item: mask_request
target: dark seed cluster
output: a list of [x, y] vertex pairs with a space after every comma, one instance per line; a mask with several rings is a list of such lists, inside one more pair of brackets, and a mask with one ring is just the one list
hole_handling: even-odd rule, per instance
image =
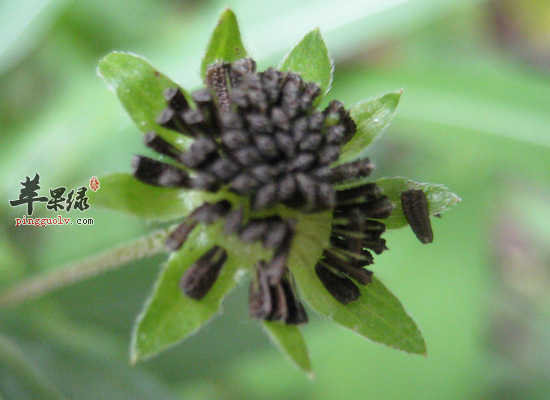
[[191, 188], [217, 192], [224, 185], [232, 192], [249, 197], [253, 211], [269, 208], [279, 203], [308, 212], [332, 209], [337, 201], [332, 184], [369, 173], [360, 162], [330, 169], [330, 165], [338, 159], [341, 148], [356, 132], [355, 124], [340, 102], [333, 100], [324, 111], [313, 111], [313, 104], [322, 91], [316, 83], [304, 83], [299, 75], [289, 72], [284, 73], [270, 68], [266, 72], [255, 73], [255, 63], [250, 59], [243, 59], [232, 64], [215, 64], [207, 70], [207, 88], [192, 93], [194, 109], [179, 89], [171, 89], [166, 93], [167, 107], [157, 121], [161, 126], [192, 137], [195, 141], [184, 154], [154, 133], [149, 133], [144, 140], [147, 146], [181, 164], [183, 168], [142, 157], [135, 157], [134, 168], [136, 177], [150, 184], [161, 186]]
[[250, 314], [253, 318], [275, 321], [280, 321], [290, 324], [299, 324], [306, 323], [308, 319], [305, 309], [299, 300], [290, 274], [286, 268], [280, 280], [270, 279], [269, 266], [263, 261], [258, 264], [256, 271], [256, 275], [251, 282], [249, 294], [249, 304]]
[[393, 207], [388, 198], [382, 194], [377, 186], [371, 183], [356, 187], [342, 190], [337, 192], [337, 206], [335, 207], [330, 240], [330, 247], [324, 251], [323, 256], [316, 266], [315, 270], [318, 277], [335, 299], [344, 304], [357, 300], [360, 295], [360, 290], [351, 279], [364, 286], [371, 282], [372, 272], [362, 267], [373, 264], [374, 260], [371, 251], [378, 255], [387, 249], [385, 240], [380, 237], [385, 230], [385, 225], [374, 219], [384, 219], [390, 216]]
[[[245, 222], [244, 210], [240, 208], [232, 210], [229, 202], [223, 200], [215, 204], [205, 203], [193, 211], [169, 236], [166, 243], [170, 249], [181, 247], [192, 230], [200, 223], [211, 224], [223, 217], [225, 218], [224, 229], [225, 234], [236, 234], [244, 242], [262, 241], [263, 247], [273, 249], [273, 257], [269, 262], [261, 261], [257, 267], [257, 276], [252, 281], [250, 287], [250, 313], [252, 317], [275, 321], [280, 321], [290, 324], [298, 324], [307, 322], [307, 315], [297, 296], [292, 277], [287, 267], [287, 261], [294, 232], [294, 221], [286, 221], [277, 216], [258, 219], [252, 218]], [[180, 281], [180, 287], [187, 296], [199, 300], [205, 296], [214, 284], [227, 258], [227, 253], [225, 249], [219, 246], [213, 246], [188, 269]]]
[[[372, 251], [379, 255], [386, 247], [382, 235], [386, 226], [376, 220], [389, 217], [392, 209], [391, 203], [373, 183], [341, 190], [339, 186], [369, 175], [374, 168], [368, 158], [334, 166], [342, 147], [356, 133], [356, 125], [341, 103], [333, 100], [323, 111], [316, 111], [315, 102], [322, 92], [316, 83], [304, 82], [298, 74], [271, 69], [257, 73], [255, 61], [244, 58], [231, 64], [225, 62], [208, 67], [206, 80], [207, 88], [195, 91], [189, 99], [177, 88], [168, 90], [165, 95], [167, 106], [157, 120], [159, 125], [192, 138], [193, 142], [187, 151], [181, 151], [154, 132], [145, 135], [145, 145], [170, 159], [172, 163], [161, 162], [144, 156], [135, 156], [133, 163], [134, 177], [148, 184], [164, 187], [195, 189], [213, 192], [226, 190], [248, 198], [250, 209], [233, 208], [229, 202], [206, 203], [196, 209], [171, 233], [165, 244], [171, 252], [181, 248], [189, 235], [198, 224], [211, 224], [224, 218], [224, 233], [236, 235], [244, 242], [261, 241], [266, 248], [273, 249], [273, 258], [258, 264], [250, 286], [249, 301], [251, 317], [294, 324], [307, 322], [307, 315], [298, 298], [293, 279], [287, 267], [287, 261], [294, 233], [294, 223], [276, 216], [255, 218], [248, 215], [281, 204], [307, 213], [333, 210], [333, 222], [330, 243], [316, 267], [317, 275], [327, 290], [344, 305], [359, 298], [360, 292], [354, 281], [362, 285], [370, 283], [372, 272], [362, 267], [373, 263]], [[215, 245], [196, 261], [181, 279], [180, 287], [187, 296], [199, 300], [205, 296], [214, 284], [227, 258], [227, 250]]]

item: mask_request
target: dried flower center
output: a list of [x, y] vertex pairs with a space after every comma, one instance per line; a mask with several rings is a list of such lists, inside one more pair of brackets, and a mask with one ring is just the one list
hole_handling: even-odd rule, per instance
[[[180, 90], [172, 90], [167, 93], [168, 107], [158, 120], [162, 126], [194, 137], [195, 141], [187, 152], [180, 154], [156, 135], [150, 135], [147, 145], [160, 152], [175, 158], [182, 164], [196, 173], [193, 179], [170, 168], [157, 175], [157, 184], [191, 187], [211, 191], [227, 186], [230, 191], [250, 198], [252, 211], [257, 211], [271, 207], [278, 203], [307, 212], [327, 210], [335, 207], [336, 199], [332, 184], [344, 179], [339, 169], [332, 170], [328, 167], [337, 160], [342, 146], [355, 134], [356, 126], [341, 102], [333, 101], [323, 112], [315, 111], [314, 102], [322, 92], [315, 82], [304, 83], [299, 75], [289, 72], [284, 73], [270, 68], [266, 72], [255, 73], [255, 63], [250, 59], [244, 59], [232, 64], [215, 64], [207, 70], [208, 89], [199, 90], [192, 95], [197, 108], [191, 109]], [[368, 164], [356, 175], [367, 175], [372, 167]]]
[[[322, 91], [316, 83], [303, 81], [298, 74], [270, 69], [256, 74], [256, 63], [249, 58], [232, 63], [214, 64], [207, 69], [206, 88], [192, 93], [193, 108], [179, 89], [171, 89], [166, 92], [167, 107], [157, 121], [161, 126], [194, 138], [193, 144], [183, 153], [154, 133], [148, 133], [144, 139], [147, 146], [175, 160], [181, 167], [137, 155], [134, 160], [134, 174], [138, 179], [156, 186], [177, 187], [210, 191], [228, 190], [249, 199], [250, 211], [254, 213], [281, 204], [307, 213], [333, 210], [334, 216], [330, 243], [316, 267], [317, 275], [327, 290], [344, 305], [359, 298], [360, 291], [351, 279], [362, 285], [369, 283], [372, 272], [362, 268], [374, 262], [369, 249], [379, 255], [386, 247], [381, 235], [385, 229], [384, 224], [375, 220], [389, 217], [392, 209], [391, 203], [374, 184], [363, 184], [346, 189], [339, 189], [338, 185], [370, 174], [374, 166], [366, 159], [331, 167], [338, 159], [342, 146], [352, 138], [356, 131], [356, 125], [341, 103], [335, 100], [323, 111], [317, 111], [315, 103]], [[243, 242], [261, 241], [265, 247], [273, 249], [273, 259], [258, 263], [250, 288], [250, 310], [253, 317], [290, 323], [304, 323], [308, 318], [298, 298], [286, 263], [294, 234], [294, 223], [276, 216], [255, 218], [242, 208], [234, 209], [228, 201], [222, 200], [215, 204], [206, 203], [196, 209], [173, 232], [167, 240], [169, 250], [178, 250], [198, 223], [210, 224], [224, 217], [226, 234], [237, 234]], [[203, 298], [212, 286], [227, 257], [224, 248], [214, 246], [190, 268], [180, 283], [184, 294], [197, 299]]]

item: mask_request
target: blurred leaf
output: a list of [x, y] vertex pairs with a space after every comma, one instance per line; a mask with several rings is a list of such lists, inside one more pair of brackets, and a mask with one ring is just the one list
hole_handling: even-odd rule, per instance
[[4, 228], [0, 226], [0, 289], [5, 284], [10, 283], [17, 279], [22, 277], [27, 272], [27, 265], [20, 253], [13, 244]]
[[40, 44], [51, 28], [63, 14], [65, 10], [73, 2], [70, 0], [20, 0], [16, 2], [5, 1], [0, 3], [0, 76], [18, 63], [22, 59], [36, 46]]
[[117, 173], [99, 179], [100, 187], [96, 192], [88, 191], [88, 195], [91, 204], [113, 210], [125, 212], [138, 217], [161, 220], [168, 220], [186, 215], [196, 207], [201, 201], [200, 194], [196, 191], [157, 187], [143, 183], [129, 174]]
[[[170, 88], [179, 87], [178, 85], [155, 69], [145, 60], [135, 55], [115, 52], [108, 55], [100, 61], [98, 69], [99, 74], [115, 92], [124, 107], [138, 128], [144, 133], [152, 131], [156, 132], [171, 143], [185, 149], [191, 140], [182, 135], [159, 126], [155, 121], [166, 107], [166, 102], [164, 98], [164, 92]], [[191, 98], [181, 87], [180, 89], [191, 103]]]
[[201, 77], [205, 79], [207, 67], [214, 63], [223, 62], [227, 62], [231, 63], [247, 56], [246, 50], [242, 40], [236, 17], [232, 10], [226, 9], [222, 14], [212, 35], [201, 64]]
[[321, 95], [314, 101], [317, 105], [329, 90], [331, 85], [333, 72], [333, 64], [329, 56], [327, 48], [318, 28], [305, 35], [303, 39], [298, 44], [294, 46], [281, 62], [279, 69], [283, 71], [291, 71], [300, 75], [305, 82], [314, 82], [320, 85], [321, 91]]
[[408, 315], [399, 301], [381, 282], [374, 278], [372, 283], [365, 286], [360, 285], [361, 295], [358, 301], [343, 305], [336, 300], [324, 287], [314, 271], [314, 266], [321, 257], [323, 250], [328, 247], [331, 213], [321, 213], [306, 216], [298, 220], [294, 242], [289, 257], [289, 267], [298, 285], [301, 295], [313, 309], [340, 324], [369, 339], [409, 353], [426, 354], [426, 346], [421, 333], [412, 318]]
[[[59, 390], [26, 356], [17, 345], [16, 343], [5, 337], [0, 335], [0, 374], [4, 379], [0, 380], [0, 388], [2, 393], [12, 395], [12, 398], [29, 398], [45, 400], [59, 400], [68, 399]], [[7, 387], [3, 387], [3, 385], [9, 383]]]
[[[514, 139], [521, 142], [550, 148], [550, 136], [547, 129], [550, 124], [550, 88], [544, 75], [530, 74], [527, 70], [518, 68], [505, 57], [496, 57], [494, 53], [481, 50], [467, 56], [450, 58], [442, 51], [411, 41], [420, 52], [411, 53], [412, 60], [403, 63], [391, 71], [383, 67], [373, 70], [367, 76], [360, 68], [346, 75], [348, 79], [339, 81], [339, 93], [344, 93], [350, 98], [360, 99], [365, 90], [375, 92], [389, 87], [402, 86], [413, 96], [401, 100], [398, 114], [394, 122], [400, 131], [408, 132], [414, 127], [416, 135], [426, 137], [421, 134], [427, 131], [452, 134], [473, 132]], [[440, 139], [451, 140], [443, 135]], [[494, 146], [495, 151], [501, 146]]]
[[[196, 228], [190, 235], [183, 247], [178, 251], [173, 253], [161, 272], [152, 294], [146, 304], [143, 312], [138, 318], [133, 335], [131, 351], [131, 359], [133, 363], [152, 356], [184, 339], [197, 330], [215, 314], [219, 311], [221, 302], [226, 293], [235, 286], [242, 275], [241, 271], [251, 268], [259, 259], [267, 259], [271, 258], [271, 252], [263, 249], [260, 243], [246, 244], [240, 241], [236, 235], [224, 235], [221, 221], [206, 227], [201, 226]], [[228, 257], [214, 285], [203, 299], [198, 301], [185, 296], [179, 288], [179, 282], [186, 271], [201, 256], [215, 245], [219, 245], [227, 251]]]
[[[79, 314], [76, 319], [67, 315], [65, 303], [48, 300], [37, 302], [30, 307], [20, 307], [13, 318], [2, 319], [2, 327], [9, 331], [12, 339], [30, 359], [69, 399], [94, 400], [107, 398], [111, 400], [170, 400], [181, 399], [159, 376], [159, 371], [141, 365], [132, 367], [128, 365], [126, 346], [126, 328], [122, 331], [114, 331], [91, 321]], [[8, 399], [26, 399], [39, 400], [43, 398], [39, 395], [12, 397], [8, 395]], [[77, 303], [82, 301], [76, 289], [70, 300]], [[113, 319], [112, 308], [100, 308], [98, 313], [109, 309], [108, 315]], [[120, 298], [114, 295], [113, 299], [118, 302]], [[133, 306], [125, 312], [135, 310]], [[119, 308], [119, 303], [114, 308]], [[7, 378], [1, 373], [2, 378]]]
[[453, 205], [457, 204], [461, 199], [442, 185], [434, 184], [420, 183], [400, 177], [394, 177], [390, 178], [383, 178], [374, 182], [383, 189], [383, 193], [388, 196], [394, 206], [391, 216], [383, 221], [387, 229], [391, 229], [400, 228], [408, 225], [401, 206], [401, 193], [407, 190], [413, 189], [422, 190], [425, 194], [428, 202], [428, 206], [430, 215], [439, 214], [449, 209]]
[[305, 341], [298, 327], [277, 322], [262, 321], [262, 326], [279, 349], [286, 354], [290, 361], [311, 378], [313, 378], [313, 374]]
[[284, 54], [287, 44], [297, 37], [306, 29], [311, 29], [317, 26], [321, 27], [325, 38], [335, 59], [347, 58], [352, 54], [365, 49], [365, 44], [374, 43], [385, 37], [392, 38], [404, 37], [424, 26], [435, 18], [454, 13], [458, 10], [486, 0], [411, 0], [389, 1], [385, 0], [351, 1], [344, 3], [334, 0], [307, 0], [299, 2], [288, 2], [288, 7], [266, 7], [259, 3], [248, 0], [240, 5], [238, 14], [243, 23], [247, 23], [248, 42], [260, 61], [268, 58], [273, 63], [277, 62], [278, 54]]
[[402, 93], [402, 91], [395, 91], [358, 103], [351, 107], [350, 114], [357, 126], [357, 131], [351, 140], [347, 143], [343, 147], [339, 162], [343, 163], [352, 161], [358, 158], [365, 149], [369, 145], [380, 136], [390, 123], [394, 115]]

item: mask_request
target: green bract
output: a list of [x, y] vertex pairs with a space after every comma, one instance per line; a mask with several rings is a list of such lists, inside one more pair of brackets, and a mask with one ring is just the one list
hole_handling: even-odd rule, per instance
[[[246, 218], [268, 217], [274, 215], [294, 222], [294, 235], [288, 257], [288, 269], [296, 281], [299, 294], [312, 309], [363, 336], [374, 341], [414, 354], [426, 354], [425, 342], [418, 328], [396, 297], [376, 278], [360, 289], [361, 297], [346, 305], [334, 298], [317, 277], [315, 267], [329, 245], [333, 221], [333, 210], [311, 213], [301, 212], [278, 203], [271, 211], [252, 212], [247, 199], [224, 190], [211, 193], [190, 189], [155, 187], [145, 184], [128, 174], [116, 174], [101, 179], [103, 189], [90, 196], [96, 204], [147, 219], [170, 220], [185, 216], [202, 203], [224, 201], [232, 206], [246, 209]], [[169, 256], [135, 326], [131, 349], [131, 360], [136, 362], [154, 355], [186, 338], [219, 312], [224, 295], [232, 289], [242, 277], [253, 271], [256, 264], [273, 256], [274, 250], [263, 247], [258, 242], [244, 243], [235, 235], [224, 235], [223, 222], [217, 221], [207, 226], [201, 225], [191, 232], [183, 246]], [[164, 91], [179, 87], [142, 59], [131, 54], [111, 53], [99, 63], [99, 73], [108, 83], [140, 130], [144, 132], [154, 131], [179, 150], [185, 151], [191, 143], [189, 138], [159, 126], [156, 121], [166, 105]], [[357, 127], [356, 134], [343, 146], [338, 164], [358, 160], [365, 149], [387, 127], [395, 113], [402, 91], [396, 91], [357, 104], [350, 109], [351, 118]], [[322, 92], [312, 104], [316, 108], [331, 86], [333, 65], [320, 32], [316, 29], [309, 33], [289, 52], [280, 65], [281, 72], [291, 71], [300, 75], [305, 82], [315, 82]], [[408, 225], [400, 205], [400, 193], [410, 189], [420, 189], [425, 193], [431, 215], [442, 213], [460, 199], [440, 185], [421, 184], [401, 178], [385, 178], [374, 182], [394, 206], [393, 214], [383, 223], [390, 229]], [[235, 16], [232, 11], [226, 9], [213, 33], [201, 66], [203, 79], [210, 64], [231, 63], [246, 57], [246, 53]], [[220, 246], [227, 250], [227, 261], [214, 284], [205, 296], [199, 300], [185, 296], [179, 288], [180, 279], [199, 257], [214, 246]], [[297, 367], [311, 375], [311, 367], [305, 343], [298, 326], [263, 320], [263, 327], [276, 344]], [[362, 186], [367, 180], [357, 179], [340, 185], [341, 189]], [[191, 107], [195, 107], [191, 96], [180, 88]]]
[[322, 95], [317, 98], [317, 106], [323, 97], [329, 90], [332, 82], [333, 72], [333, 63], [329, 57], [328, 50], [321, 36], [319, 29], [315, 29], [306, 35], [285, 57], [282, 61], [279, 69], [282, 71], [291, 71], [300, 74], [304, 81], [318, 83], [322, 91]]

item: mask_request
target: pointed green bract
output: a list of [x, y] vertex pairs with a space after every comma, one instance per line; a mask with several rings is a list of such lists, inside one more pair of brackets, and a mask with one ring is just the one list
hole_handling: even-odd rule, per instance
[[305, 341], [298, 327], [294, 325], [288, 325], [278, 322], [262, 321], [262, 325], [264, 329], [268, 334], [274, 343], [278, 346], [280, 350], [286, 354], [290, 361], [311, 378], [314, 378]]
[[366, 147], [379, 137], [390, 123], [394, 115], [402, 93], [402, 91], [395, 91], [356, 104], [350, 108], [350, 114], [357, 126], [357, 131], [351, 140], [344, 145], [339, 161], [339, 163], [351, 162], [360, 157]]
[[388, 196], [394, 207], [391, 216], [383, 221], [387, 229], [392, 229], [399, 228], [409, 225], [404, 215], [401, 204], [401, 193], [408, 190], [413, 189], [421, 190], [425, 193], [428, 203], [428, 207], [430, 215], [440, 214], [462, 200], [447, 188], [442, 185], [425, 183], [420, 183], [401, 177], [381, 178], [375, 182], [383, 191], [384, 195]]
[[99, 178], [100, 187], [96, 192], [88, 191], [89, 200], [92, 205], [127, 213], [138, 217], [157, 220], [169, 220], [186, 215], [203, 202], [203, 197], [199, 192], [172, 188], [157, 187], [143, 183], [130, 174], [119, 173]]
[[243, 43], [235, 14], [230, 9], [226, 9], [221, 15], [217, 25], [213, 32], [201, 65], [201, 77], [205, 79], [207, 67], [212, 64], [220, 62], [227, 62], [231, 63], [247, 56], [247, 52]]
[[[164, 93], [168, 88], [180, 87], [153, 67], [145, 60], [135, 55], [115, 52], [108, 55], [99, 62], [98, 72], [114, 91], [122, 104], [138, 128], [144, 133], [154, 131], [171, 143], [182, 149], [187, 148], [190, 143], [189, 139], [182, 135], [161, 127], [155, 121], [166, 107]], [[191, 100], [188, 94], [180, 88], [189, 101]]]
[[236, 283], [236, 268], [223, 267], [215, 284], [206, 296], [200, 302], [184, 295], [179, 287], [179, 282], [186, 270], [200, 257], [213, 246], [206, 231], [195, 230], [181, 250], [172, 254], [162, 271], [144, 311], [139, 317], [133, 334], [131, 352], [131, 361], [134, 363], [152, 356], [182, 340], [197, 330], [215, 314], [219, 312], [222, 298]]
[[426, 354], [426, 346], [423, 338], [416, 324], [395, 296], [377, 279], [373, 277], [373, 282], [365, 286], [360, 285], [361, 295], [358, 301], [343, 305], [331, 296], [316, 275], [314, 267], [320, 258], [329, 241], [330, 229], [330, 213], [328, 218], [321, 213], [314, 219], [310, 216], [299, 220], [296, 229], [296, 233], [289, 258], [289, 268], [297, 283], [301, 295], [312, 308], [343, 326], [369, 339], [406, 352], [417, 354]]
[[[134, 363], [152, 356], [180, 342], [197, 330], [212, 317], [220, 311], [221, 302], [226, 293], [236, 285], [244, 270], [248, 270], [261, 259], [269, 259], [272, 253], [263, 249], [260, 243], [244, 244], [234, 235], [226, 236], [223, 232], [223, 223], [219, 222], [208, 226], [198, 226], [190, 235], [183, 247], [172, 255], [162, 270], [151, 295], [136, 323], [133, 334], [131, 350], [131, 361]], [[215, 245], [219, 245], [227, 251], [228, 257], [214, 285], [203, 299], [195, 300], [184, 295], [179, 287], [179, 281], [194, 262]]]
[[316, 100], [315, 105], [319, 104], [323, 97], [329, 90], [332, 82], [333, 70], [333, 65], [328, 53], [326, 45], [320, 33], [319, 29], [315, 29], [307, 34], [297, 45], [292, 48], [282, 61], [279, 69], [283, 71], [291, 71], [300, 75], [305, 82], [316, 82], [320, 86], [322, 91], [320, 96]]

